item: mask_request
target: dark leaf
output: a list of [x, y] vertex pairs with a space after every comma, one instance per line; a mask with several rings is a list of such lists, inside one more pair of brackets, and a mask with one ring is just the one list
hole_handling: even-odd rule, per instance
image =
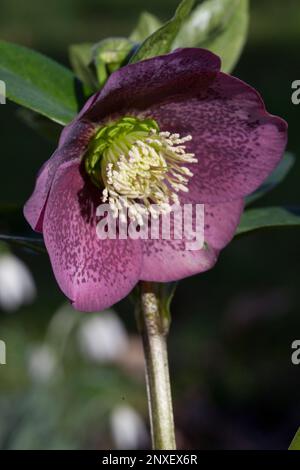
[[291, 227], [300, 226], [300, 208], [271, 207], [267, 207], [265, 208], [248, 209], [244, 212], [237, 230], [236, 235], [240, 235], [260, 229], [284, 227]]
[[287, 175], [294, 164], [295, 158], [293, 154], [286, 152], [281, 162], [265, 182], [253, 193], [246, 198], [246, 205], [249, 205], [255, 201], [260, 198], [273, 189], [281, 182], [282, 182]]
[[0, 241], [4, 242], [16, 248], [16, 247], [28, 249], [35, 252], [44, 253], [46, 252], [43, 239], [42, 238], [32, 237], [14, 236], [12, 235], [0, 234]]
[[39, 134], [51, 142], [57, 143], [62, 129], [61, 125], [52, 121], [44, 116], [43, 116], [28, 109], [21, 108], [16, 111], [19, 118], [24, 122], [31, 128]]

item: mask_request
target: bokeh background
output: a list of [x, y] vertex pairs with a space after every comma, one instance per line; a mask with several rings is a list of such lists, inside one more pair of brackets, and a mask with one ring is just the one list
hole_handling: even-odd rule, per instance
[[[183, 449], [286, 449], [300, 424], [300, 368], [291, 364], [291, 342], [300, 338], [299, 262], [300, 258], [299, 229], [258, 232], [234, 241], [222, 254], [213, 271], [180, 282], [173, 304], [173, 319], [169, 343], [170, 360], [178, 444]], [[0, 338], [7, 342], [7, 365], [0, 365], [0, 449], [93, 449], [150, 447], [144, 381], [142, 352], [130, 303], [126, 300], [115, 306], [113, 312], [94, 315], [76, 313], [71, 309], [55, 283], [47, 255], [16, 250], [13, 254], [26, 265], [32, 277], [19, 270], [1, 247], [0, 264], [0, 296], [3, 300], [0, 310]], [[0, 37], [38, 50], [68, 65], [68, 44], [98, 40], [107, 36], [129, 34], [142, 10], [146, 8], [163, 19], [172, 16], [177, 0], [152, 0], [146, 4], [137, 0], [54, 0], [50, 2], [10, 0], [1, 0]], [[291, 104], [291, 82], [300, 78], [300, 4], [298, 0], [252, 0], [249, 38], [243, 55], [234, 73], [258, 89], [264, 97], [268, 110], [285, 118], [289, 123], [289, 151], [300, 155], [299, 132], [300, 107]], [[54, 149], [54, 145], [39, 137], [18, 118], [16, 105], [0, 106], [1, 162], [0, 179], [0, 200], [2, 205], [12, 204], [20, 208], [33, 188], [35, 173]], [[277, 189], [256, 205], [299, 204], [299, 158], [289, 176]], [[16, 271], [27, 287], [27, 305], [18, 306], [22, 292], [13, 300], [7, 300]], [[17, 212], [0, 223], [1, 229], [23, 232], [29, 229]]]

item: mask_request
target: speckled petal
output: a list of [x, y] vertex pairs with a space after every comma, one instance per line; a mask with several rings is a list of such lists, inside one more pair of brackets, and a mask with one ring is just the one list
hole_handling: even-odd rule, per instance
[[158, 106], [154, 104], [148, 108], [146, 115], [152, 117], [157, 120], [163, 130], [178, 132], [182, 135], [192, 134], [193, 140], [186, 146], [190, 151], [195, 153], [199, 163], [190, 166], [194, 174], [190, 181], [190, 200], [196, 202], [216, 203], [230, 201], [247, 195], [255, 190], [278, 164], [283, 154], [287, 140], [287, 124], [281, 119], [267, 113], [260, 97], [256, 91], [243, 82], [233, 77], [220, 73], [205, 93], [195, 87], [187, 90], [185, 95], [174, 99], [167, 100]]
[[187, 250], [186, 240], [145, 240], [143, 243], [143, 265], [141, 275], [141, 279], [147, 281], [166, 282], [178, 280], [192, 275], [206, 271], [212, 268], [217, 260], [219, 252], [224, 247], [230, 242], [234, 235], [243, 210], [244, 203], [241, 199], [234, 202], [214, 205], [205, 204], [204, 234], [205, 246], [200, 250]]
[[71, 123], [64, 127], [61, 133], [59, 140], [59, 146], [62, 146], [68, 139], [72, 134], [74, 126], [76, 125], [77, 121], [81, 119], [84, 115], [91, 107], [97, 100], [101, 92], [102, 91], [98, 91], [89, 98], [84, 105], [77, 116], [73, 119]]
[[44, 208], [55, 174], [60, 165], [69, 161], [78, 161], [84, 152], [95, 128], [91, 123], [76, 120], [67, 130], [65, 136], [61, 140], [60, 145], [48, 161], [44, 163], [38, 174], [35, 187], [31, 196], [27, 201], [24, 207], [24, 214], [26, 219], [34, 230], [42, 232]]
[[177, 50], [169, 54], [156, 57], [123, 67], [111, 75], [95, 102], [85, 114], [83, 118], [99, 122], [105, 117], [112, 115], [134, 115], [152, 105], [157, 105], [170, 97], [183, 97], [196, 88], [204, 92], [214, 79], [220, 68], [220, 58], [209, 51], [198, 48], [186, 48]]
[[204, 90], [214, 78], [220, 66], [220, 61], [218, 57], [208, 51], [197, 49], [182, 49], [170, 54], [154, 58], [124, 67], [112, 74], [105, 86], [102, 90], [94, 94], [87, 102], [79, 114], [63, 131], [61, 135], [58, 148], [51, 158], [44, 164], [37, 178], [35, 190], [25, 205], [24, 214], [33, 229], [42, 232], [43, 210], [55, 173], [61, 164], [67, 161], [80, 159], [97, 124], [108, 119], [126, 114], [139, 114], [141, 109], [161, 100], [170, 95], [185, 93], [186, 89], [193, 88], [195, 82]]
[[244, 199], [240, 199], [235, 201], [221, 204], [205, 204], [205, 241], [212, 247], [217, 250], [223, 249], [233, 238], [240, 220], [244, 207]]
[[127, 295], [138, 281], [141, 267], [141, 250], [139, 241], [127, 240], [99, 240], [96, 234], [96, 208], [100, 202], [100, 196], [99, 191], [83, 178], [76, 163], [65, 163], [57, 172], [49, 196], [44, 217], [43, 231], [46, 246], [57, 282], [66, 296], [70, 298], [75, 308], [82, 311], [99, 311], [112, 305]]

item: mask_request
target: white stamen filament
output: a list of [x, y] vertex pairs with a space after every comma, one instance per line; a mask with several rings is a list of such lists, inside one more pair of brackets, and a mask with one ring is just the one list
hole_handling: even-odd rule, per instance
[[[192, 171], [184, 165], [188, 163], [197, 163], [194, 153], [187, 153], [185, 143], [192, 140], [192, 136], [188, 135], [184, 137], [168, 132], [159, 132], [152, 128], [148, 133], [137, 133], [127, 136], [122, 141], [118, 140], [112, 143], [103, 156], [103, 167], [102, 174], [105, 187], [103, 191], [103, 202], [108, 202], [115, 218], [121, 213], [121, 220], [125, 220], [125, 213], [128, 208], [129, 218], [135, 220], [138, 224], [143, 225], [143, 215], [150, 214], [156, 218], [161, 214], [168, 213], [171, 209], [172, 204], [179, 204], [178, 192], [188, 192], [188, 186], [189, 178], [193, 176]], [[159, 210], [152, 208], [153, 203]]]

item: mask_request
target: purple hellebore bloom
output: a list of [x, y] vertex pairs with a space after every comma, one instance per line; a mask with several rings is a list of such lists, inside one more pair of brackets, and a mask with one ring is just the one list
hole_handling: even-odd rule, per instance
[[[63, 131], [56, 151], [40, 170], [32, 196], [25, 205], [24, 214], [33, 229], [43, 233], [55, 276], [60, 287], [76, 308], [83, 311], [98, 311], [110, 306], [127, 295], [139, 280], [163, 282], [173, 281], [210, 269], [215, 263], [219, 253], [233, 237], [244, 206], [243, 198], [254, 191], [274, 169], [282, 157], [287, 142], [287, 125], [282, 119], [268, 114], [258, 93], [244, 82], [220, 72], [220, 59], [208, 51], [192, 47], [126, 66], [113, 73], [103, 88], [89, 99], [77, 117]], [[124, 195], [129, 197], [133, 208], [135, 199], [165, 203], [179, 199], [180, 203], [205, 203], [205, 247], [197, 251], [186, 251], [182, 240], [98, 240], [96, 233], [96, 208], [106, 199], [115, 207]], [[115, 132], [119, 132], [125, 118], [132, 119], [135, 134], [126, 134], [122, 142], [108, 139]], [[157, 176], [157, 165], [151, 166], [151, 158], [158, 159], [165, 172]], [[146, 172], [141, 169], [145, 161], [148, 165]]]

